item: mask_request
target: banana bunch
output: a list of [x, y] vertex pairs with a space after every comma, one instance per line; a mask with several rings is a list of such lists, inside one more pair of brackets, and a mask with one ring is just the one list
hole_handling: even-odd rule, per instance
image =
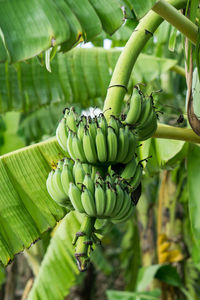
[[137, 130], [137, 138], [140, 142], [149, 138], [153, 135], [157, 128], [157, 115], [154, 108], [152, 96], [148, 97], [144, 97], [141, 92], [136, 89], [133, 92], [130, 102], [130, 107], [128, 112], [124, 121], [125, 124], [133, 125]]
[[129, 126], [125, 124], [112, 115], [108, 123], [103, 114], [93, 118], [84, 116], [79, 117], [75, 112], [73, 108], [69, 109], [66, 109], [64, 117], [60, 122], [57, 128], [56, 133], [57, 140], [64, 151], [68, 152], [71, 158], [75, 160], [78, 160], [83, 163], [87, 163], [95, 165], [108, 165], [121, 163], [126, 164], [135, 156], [136, 142], [137, 142], [134, 132], [129, 130]]
[[78, 161], [74, 162], [70, 159], [59, 160], [56, 170], [51, 171], [47, 179], [47, 189], [51, 197], [59, 204], [67, 207], [72, 210], [76, 210], [80, 213], [83, 213], [90, 217], [93, 217], [101, 219], [108, 219], [114, 223], [118, 223], [126, 221], [134, 212], [134, 208], [129, 191], [131, 183], [129, 184], [121, 177], [115, 173], [107, 174], [103, 177], [100, 169], [94, 166], [87, 164], [83, 164]]

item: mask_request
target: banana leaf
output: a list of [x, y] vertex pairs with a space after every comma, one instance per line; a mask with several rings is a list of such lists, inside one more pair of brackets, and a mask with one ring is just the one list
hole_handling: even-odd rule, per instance
[[[32, 59], [27, 63], [18, 63], [14, 65], [10, 65], [6, 64], [0, 68], [0, 83], [1, 87], [0, 94], [0, 113], [12, 110], [27, 112], [31, 112], [42, 107], [46, 107], [51, 104], [56, 104], [63, 103], [63, 106], [68, 105], [76, 104], [80, 104], [82, 108], [86, 108], [92, 106], [96, 103], [95, 99], [98, 98], [104, 99], [111, 77], [113, 71], [121, 51], [117, 49], [111, 49], [107, 50], [97, 47], [93, 48], [76, 48], [64, 54], [57, 54], [53, 60], [51, 65], [52, 73], [49, 72], [39, 64], [36, 58]], [[141, 54], [138, 59], [132, 74], [132, 79], [134, 83], [151, 81], [157, 78], [162, 73], [167, 71], [176, 64], [176, 60], [155, 57], [149, 56], [145, 54]]]
[[78, 269], [76, 265], [74, 254], [74, 248], [72, 244], [72, 240], [76, 232], [79, 230], [82, 219], [82, 215], [76, 212], [70, 212], [60, 223], [56, 229], [56, 231], [50, 242], [49, 246], [46, 253], [41, 265], [38, 276], [36, 278], [34, 284], [28, 297], [28, 300], [37, 300], [42, 299], [55, 300], [63, 300], [65, 296], [69, 293], [69, 290], [75, 283], [76, 278], [79, 273]]
[[5, 266], [13, 258], [15, 254], [28, 247], [39, 238], [42, 233], [55, 226], [57, 221], [63, 218], [67, 212], [66, 209], [61, 207], [54, 202], [48, 194], [46, 187], [46, 179], [50, 170], [57, 160], [65, 155], [54, 138], [44, 142], [21, 149], [4, 155], [0, 157], [0, 225], [0, 260]]
[[2, 0], [0, 3], [0, 26], [1, 30], [0, 39], [0, 61], [11, 63], [28, 59], [39, 54], [43, 51], [53, 47], [60, 45], [62, 51], [66, 51], [72, 48], [80, 41], [90, 41], [104, 30], [110, 34], [122, 25], [123, 21], [123, 13], [118, 0], [111, 0], [107, 1], [103, 0], [94, 1], [82, 0], [78, 2], [75, 0], [59, 0], [55, 1], [51, 0], [34, 0], [30, 2], [23, 0]]

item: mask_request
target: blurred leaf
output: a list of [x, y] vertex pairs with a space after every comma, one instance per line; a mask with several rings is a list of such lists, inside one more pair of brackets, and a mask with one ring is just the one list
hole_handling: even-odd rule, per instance
[[52, 300], [63, 300], [65, 296], [69, 293], [70, 288], [74, 285], [76, 277], [79, 273], [78, 269], [76, 265], [74, 253], [74, 247], [72, 244], [72, 240], [76, 232], [80, 229], [80, 225], [82, 220], [82, 215], [76, 212], [70, 212], [60, 223], [54, 235], [51, 240], [48, 248], [43, 260], [40, 268], [39, 273], [34, 282], [34, 284], [28, 297], [28, 300], [34, 299], [35, 300], [45, 299]]
[[200, 118], [200, 83], [197, 69], [196, 67], [193, 73], [192, 89], [193, 101], [193, 105], [194, 113], [199, 120]]
[[177, 272], [176, 268], [171, 266], [172, 265], [165, 265], [160, 267], [155, 276], [155, 278], [156, 278], [168, 284], [173, 286], [180, 287], [182, 286], [182, 283], [179, 274]]
[[5, 123], [6, 129], [3, 133], [2, 136], [4, 141], [2, 147], [0, 147], [0, 153], [1, 155], [12, 151], [16, 150], [25, 146], [25, 144], [22, 138], [17, 135], [17, 131], [19, 124], [20, 113], [14, 112], [7, 112], [3, 118], [3, 119]]
[[95, 247], [95, 251], [91, 252], [91, 260], [96, 268], [96, 269], [101, 271], [105, 274], [108, 275], [112, 273], [113, 269], [113, 267], [105, 256], [103, 251], [102, 248], [98, 247]]
[[188, 182], [189, 208], [189, 212], [191, 225], [194, 236], [194, 237], [198, 242], [198, 247], [200, 247], [200, 217], [199, 219], [200, 211], [199, 191], [200, 173], [199, 167], [200, 165], [200, 149], [199, 147], [195, 145], [191, 145], [188, 152], [188, 161], [187, 165], [188, 171]]
[[[28, 144], [34, 141], [39, 142], [43, 135], [47, 135], [51, 136], [55, 135], [57, 125], [58, 125], [59, 120], [63, 117], [63, 113], [62, 113], [64, 106], [64, 104], [58, 103], [47, 106], [43, 107], [42, 107], [31, 113], [25, 114], [22, 117], [19, 126], [19, 132], [26, 140]], [[66, 105], [67, 107], [67, 102]]]
[[146, 267], [141, 268], [139, 271], [137, 282], [136, 290], [140, 292], [141, 291], [145, 290], [151, 283], [160, 267], [162, 266], [158, 264], [157, 265], [153, 265]]
[[11, 62], [15, 62], [27, 59], [34, 56], [47, 49], [54, 46], [61, 45], [62, 50], [69, 50], [81, 39], [86, 41], [90, 41], [102, 32], [102, 28], [110, 34], [120, 27], [123, 22], [123, 15], [119, 1], [115, 0], [106, 1], [104, 0], [93, 1], [83, 0], [78, 3], [74, 0], [59, 1], [45, 0], [33, 0], [27, 4], [24, 0], [2, 0], [0, 3], [0, 25], [1, 29], [0, 44], [0, 61], [3, 62], [7, 61]]
[[[167, 59], [156, 57], [151, 56], [151, 60], [150, 58], [149, 60], [150, 56], [145, 54], [141, 54], [137, 60], [137, 62], [134, 67], [134, 81], [137, 82], [142, 82], [144, 79], [147, 83], [157, 78], [163, 73], [167, 71], [173, 67], [177, 62], [175, 60], [171, 59]], [[145, 69], [144, 67], [145, 64]]]
[[177, 30], [174, 26], [173, 28], [172, 26], [169, 40], [168, 49], [173, 52], [175, 48], [176, 42]]
[[122, 251], [120, 256], [122, 268], [124, 271], [124, 278], [126, 285], [126, 289], [130, 291], [135, 289], [136, 281], [139, 269], [141, 265], [140, 239], [139, 232], [136, 219], [132, 220], [130, 220], [126, 223], [125, 232], [121, 245]]
[[190, 1], [190, 20], [193, 22], [195, 22], [198, 10], [199, 2], [199, 0], [194, 0]]
[[107, 289], [106, 294], [108, 298], [108, 300], [158, 300], [158, 299], [161, 295], [161, 291], [158, 289], [156, 289], [151, 291], [145, 292], [137, 292], [133, 293], [129, 292], [124, 292], [108, 290]]
[[5, 268], [4, 270], [3, 266], [0, 265], [0, 286], [2, 286], [2, 285], [6, 279]]

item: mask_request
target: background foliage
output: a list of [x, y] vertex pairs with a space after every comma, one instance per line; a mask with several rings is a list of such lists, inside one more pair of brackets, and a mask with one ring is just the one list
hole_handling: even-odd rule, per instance
[[[46, 191], [45, 182], [48, 172], [60, 158], [68, 154], [62, 152], [54, 137], [57, 124], [61, 118], [64, 107], [75, 106], [78, 112], [91, 108], [90, 112], [95, 113], [95, 105], [102, 109], [107, 89], [117, 60], [125, 44], [141, 18], [149, 11], [155, 1], [117, 0], [81, 0], [78, 5], [76, 0], [42, 1], [35, 0], [27, 4], [24, 0], [2, 0], [0, 4], [0, 87], [0, 178], [0, 259], [5, 266], [15, 255], [39, 239], [37, 243], [16, 258], [10, 266], [0, 268], [1, 299], [65, 299], [125, 299], [199, 299], [200, 286], [199, 201], [199, 173], [200, 153], [199, 146], [181, 141], [161, 139], [148, 139], [138, 150], [138, 156], [142, 159], [152, 156], [144, 170], [142, 195], [137, 207], [136, 217], [123, 224], [114, 227], [102, 237], [102, 246], [97, 246], [92, 255], [92, 263], [86, 274], [79, 274], [74, 259], [71, 241], [81, 222], [81, 216], [76, 213], [69, 213], [53, 201]], [[159, 113], [160, 122], [180, 127], [188, 127], [185, 106], [187, 90], [184, 67], [185, 61], [185, 46], [182, 35], [167, 22], [163, 23], [145, 47], [138, 59], [132, 73], [125, 102], [129, 101], [132, 88], [136, 83], [143, 83], [142, 90], [147, 94], [162, 89], [162, 92], [155, 93], [155, 104]], [[199, 111], [199, 82], [198, 73], [194, 68], [193, 85], [194, 112], [198, 117]], [[192, 5], [190, 18], [194, 23], [198, 18], [198, 1], [190, 1]], [[184, 119], [182, 123], [177, 122], [181, 113]], [[25, 270], [21, 271], [19, 265], [22, 261]], [[193, 60], [193, 65], [199, 67], [192, 54]]]

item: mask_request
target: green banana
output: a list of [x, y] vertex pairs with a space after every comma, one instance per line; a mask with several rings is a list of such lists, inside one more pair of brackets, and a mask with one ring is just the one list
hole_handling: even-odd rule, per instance
[[117, 162], [119, 163], [124, 161], [128, 153], [129, 143], [129, 137], [128, 133], [124, 128], [120, 128], [119, 130], [118, 141], [118, 151], [116, 159], [116, 163]]
[[73, 146], [72, 144], [74, 136], [74, 133], [70, 130], [69, 130], [67, 142], [67, 150], [71, 158], [73, 158], [75, 161], [76, 157], [75, 154], [73, 150]]
[[124, 192], [120, 185], [118, 184], [116, 184], [116, 203], [112, 214], [111, 217], [117, 217], [117, 216], [121, 210], [124, 202]]
[[95, 190], [94, 182], [89, 174], [85, 174], [84, 180], [83, 181], [83, 185], [90, 191], [93, 196], [94, 196]]
[[137, 188], [141, 181], [142, 175], [142, 167], [140, 163], [138, 163], [134, 176], [129, 180], [129, 182], [131, 186], [134, 190]]
[[86, 128], [84, 133], [83, 140], [83, 147], [85, 156], [88, 162], [92, 164], [96, 164], [97, 162], [97, 155], [95, 145], [95, 141], [90, 134]]
[[124, 122], [131, 125], [132, 124], [136, 124], [140, 116], [141, 112], [142, 102], [142, 100], [141, 96], [137, 90], [134, 90], [130, 101], [130, 108], [127, 114], [126, 118]]
[[82, 140], [81, 141], [75, 133], [72, 141], [72, 145], [74, 154], [76, 157], [76, 159], [79, 159], [82, 163], [83, 161], [83, 163], [87, 161], [84, 153], [83, 147]]
[[96, 183], [95, 186], [95, 201], [96, 211], [97, 217], [101, 217], [104, 216], [104, 212], [106, 205], [106, 197], [105, 192], [103, 188], [100, 183]]
[[68, 135], [66, 126], [66, 122], [65, 118], [61, 118], [63, 119], [60, 121], [56, 130], [56, 137], [58, 142], [62, 149], [66, 152], [67, 150], [67, 139]]
[[137, 133], [137, 138], [140, 142], [141, 141], [145, 140], [151, 137], [155, 132], [157, 128], [157, 116], [155, 112], [154, 111], [152, 115], [146, 123], [144, 127], [140, 128]]
[[85, 212], [88, 216], [95, 217], [96, 215], [96, 210], [94, 198], [92, 195], [92, 193], [86, 188], [84, 186], [81, 194], [81, 199], [82, 205], [85, 211]]
[[107, 142], [108, 148], [108, 158], [107, 160], [112, 163], [113, 162], [115, 162], [117, 156], [118, 148], [118, 142], [117, 135], [116, 135], [114, 130], [113, 128], [108, 126]]
[[97, 123], [96, 118], [94, 118], [88, 117], [88, 130], [93, 139], [94, 140], [95, 140], [97, 132]]
[[101, 185], [104, 189], [105, 185], [105, 180], [104, 180], [99, 172], [96, 172], [96, 174], [94, 178], [94, 182], [97, 183], [101, 184]]
[[62, 195], [55, 190], [54, 191], [54, 186], [52, 181], [53, 179], [53, 175], [55, 171], [52, 170], [49, 174], [47, 179], [46, 184], [47, 190], [49, 194], [54, 201], [58, 203], [59, 204], [64, 202], [62, 201], [66, 202], [65, 201], [67, 197], [65, 196], [64, 200], [63, 198], [63, 195]]
[[92, 166], [91, 165], [87, 163], [83, 163], [82, 166], [84, 170], [85, 174], [92, 174]]
[[62, 171], [64, 163], [64, 159], [60, 159], [62, 160], [59, 160], [57, 164], [57, 168], [58, 168]]
[[73, 172], [74, 162], [75, 161], [71, 158], [65, 158], [64, 160], [64, 164], [67, 164], [68, 168], [72, 171], [70, 172]]
[[103, 132], [103, 131], [99, 126], [97, 129], [96, 140], [96, 144], [97, 154], [99, 162], [104, 163], [106, 162], [107, 158], [107, 142], [106, 137]]
[[84, 213], [85, 211], [82, 204], [81, 199], [81, 192], [79, 188], [73, 183], [71, 182], [69, 186], [69, 194], [68, 192], [70, 200], [75, 210], [76, 210], [81, 213]]
[[58, 168], [57, 168], [54, 173], [53, 175], [52, 182], [54, 189], [64, 200], [67, 196], [64, 191], [61, 181], [61, 170]]
[[135, 153], [137, 140], [135, 134], [131, 131], [129, 129], [128, 134], [129, 140], [128, 151], [127, 155], [123, 161], [122, 162], [123, 164], [127, 164], [130, 161], [135, 157]]
[[97, 118], [98, 128], [99, 126], [102, 130], [105, 136], [107, 135], [107, 129], [108, 125], [105, 117], [103, 113], [101, 113]]
[[136, 171], [137, 166], [135, 158], [130, 161], [130, 162], [125, 165], [124, 169], [120, 172], [120, 176], [124, 179], [128, 180], [133, 177]]
[[64, 163], [64, 164], [61, 174], [61, 181], [63, 189], [66, 194], [67, 195], [68, 195], [69, 187], [70, 182], [74, 183], [74, 179], [73, 176], [72, 171], [67, 163]]
[[113, 219], [110, 221], [115, 224], [116, 224], [124, 222], [128, 220], [133, 214], [135, 210], [133, 206], [132, 205], [129, 209], [129, 211], [122, 217], [118, 219], [119, 218]]
[[92, 180], [96, 181], [100, 176], [101, 178], [101, 173], [100, 173], [98, 168], [94, 166], [92, 166], [92, 170], [91, 175]]
[[115, 207], [116, 201], [116, 191], [114, 190], [109, 182], [106, 182], [107, 185], [106, 190], [106, 205], [104, 213], [105, 218], [106, 217], [110, 217], [112, 214]]
[[62, 187], [62, 185], [60, 181], [60, 170], [58, 169], [55, 170], [57, 171], [53, 171], [53, 170], [50, 172], [46, 182], [47, 190], [50, 195], [53, 199], [55, 201], [60, 205], [67, 207], [68, 207], [70, 203], [69, 200], [68, 195], [66, 195]]
[[81, 140], [82, 140], [84, 134], [85, 126], [83, 121], [81, 120], [83, 119], [81, 119], [78, 125], [77, 134], [78, 139]]
[[81, 118], [80, 118], [82, 122], [83, 126], [87, 126], [87, 116], [83, 115], [81, 115]]
[[119, 121], [118, 121], [114, 115], [111, 115], [109, 121], [108, 126], [113, 128], [115, 132], [116, 135], [118, 136], [120, 125]]
[[81, 190], [81, 186], [84, 180], [85, 174], [84, 170], [81, 163], [78, 161], [77, 161], [74, 174], [75, 182], [78, 187], [80, 187]]
[[137, 122], [138, 126], [138, 128], [143, 127], [141, 126], [145, 126], [144, 125], [148, 119], [151, 112], [153, 110], [152, 103], [150, 100], [151, 99], [145, 99], [143, 102], [142, 109], [140, 117]]
[[75, 179], [76, 169], [77, 167], [80, 162], [79, 160], [75, 160], [75, 162], [73, 166], [72, 173], [73, 171], [73, 176]]
[[118, 220], [125, 217], [129, 211], [132, 205], [131, 198], [130, 198], [128, 193], [126, 191], [124, 194], [124, 200], [123, 205], [121, 209], [121, 210], [116, 217], [111, 219], [112, 223], [113, 222], [117, 219]]
[[74, 107], [71, 107], [67, 113], [67, 115], [65, 112], [66, 124], [71, 131], [76, 132], [77, 130], [77, 113], [76, 115]]

